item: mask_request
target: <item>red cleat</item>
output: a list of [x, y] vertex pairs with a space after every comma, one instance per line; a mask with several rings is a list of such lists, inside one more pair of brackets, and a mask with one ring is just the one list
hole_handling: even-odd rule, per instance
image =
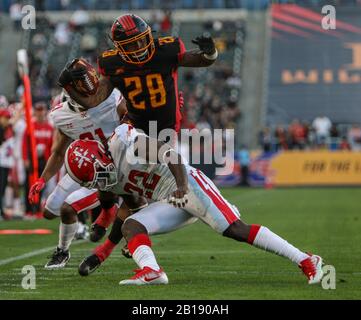
[[157, 271], [152, 269], [149, 267], [144, 267], [143, 269], [133, 270], [137, 273], [134, 276], [129, 279], [123, 280], [118, 283], [121, 285], [155, 285], [168, 284], [168, 278], [164, 271], [161, 269]]
[[323, 276], [322, 263], [322, 259], [320, 256], [314, 255], [309, 254], [310, 257], [302, 261], [301, 262], [299, 266], [308, 279], [308, 283], [311, 284], [319, 283], [321, 280]]

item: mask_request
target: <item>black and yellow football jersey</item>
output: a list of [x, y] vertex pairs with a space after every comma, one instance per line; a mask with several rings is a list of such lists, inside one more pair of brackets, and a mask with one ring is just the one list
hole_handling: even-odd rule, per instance
[[115, 50], [105, 51], [98, 59], [99, 72], [104, 76], [108, 77], [114, 86], [119, 89], [127, 100], [128, 118], [135, 127], [141, 129], [148, 134], [149, 132], [149, 121], [157, 121], [157, 126], [158, 132], [169, 127], [178, 131], [180, 127], [181, 114], [178, 101], [178, 76], [177, 71], [179, 63], [184, 55], [185, 49], [184, 45], [181, 39], [172, 37], [162, 37], [154, 40], [155, 46], [155, 51], [153, 57], [146, 63], [139, 65], [124, 62], [119, 54], [119, 51]]

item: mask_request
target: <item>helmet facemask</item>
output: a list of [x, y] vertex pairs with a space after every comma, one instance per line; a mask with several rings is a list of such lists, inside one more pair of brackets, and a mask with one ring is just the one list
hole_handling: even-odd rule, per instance
[[150, 27], [148, 27], [147, 30], [129, 39], [118, 41], [113, 39], [114, 46], [118, 49], [119, 53], [124, 61], [128, 63], [135, 64], [142, 64], [148, 62], [152, 57], [155, 51], [154, 41]]
[[95, 160], [94, 165], [93, 163], [94, 169], [94, 177], [92, 181], [85, 182], [81, 182], [80, 184], [85, 187], [91, 189], [98, 189], [102, 191], [106, 191], [110, 190], [113, 186], [117, 184], [118, 181], [116, 169], [113, 163], [111, 163], [106, 166], [103, 165], [99, 160]]

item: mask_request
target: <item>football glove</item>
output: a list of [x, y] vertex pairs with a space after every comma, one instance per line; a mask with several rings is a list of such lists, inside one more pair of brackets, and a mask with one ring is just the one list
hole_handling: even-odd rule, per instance
[[67, 85], [71, 83], [75, 80], [84, 80], [87, 73], [87, 71], [85, 67], [78, 68], [76, 69], [72, 69], [72, 66], [80, 60], [75, 58], [72, 62], [68, 63], [62, 71], [58, 79], [58, 85], [63, 88]]
[[28, 199], [30, 204], [33, 205], [37, 203], [38, 195], [41, 191], [45, 187], [46, 183], [44, 179], [45, 178], [39, 178], [31, 187], [28, 195]]
[[203, 35], [198, 37], [192, 40], [192, 43], [197, 44], [199, 48], [204, 54], [211, 55], [215, 53], [216, 51], [215, 43], [214, 42], [212, 37], [207, 35]]
[[185, 205], [188, 203], [188, 198], [187, 194], [188, 190], [178, 189], [171, 194], [168, 199], [168, 203], [172, 204], [175, 207], [181, 208], [186, 206]]

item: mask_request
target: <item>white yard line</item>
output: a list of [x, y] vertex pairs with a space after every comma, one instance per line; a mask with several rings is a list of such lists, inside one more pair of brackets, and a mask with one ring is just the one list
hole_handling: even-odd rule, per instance
[[[0, 261], [0, 266], [6, 265], [16, 261], [22, 260], [28, 258], [35, 256], [54, 250], [55, 247], [53, 246], [49, 247], [48, 247], [40, 249], [21, 255], [5, 259], [1, 260]], [[74, 246], [78, 244], [81, 244], [88, 241], [89, 240], [78, 240], [71, 245]]]

